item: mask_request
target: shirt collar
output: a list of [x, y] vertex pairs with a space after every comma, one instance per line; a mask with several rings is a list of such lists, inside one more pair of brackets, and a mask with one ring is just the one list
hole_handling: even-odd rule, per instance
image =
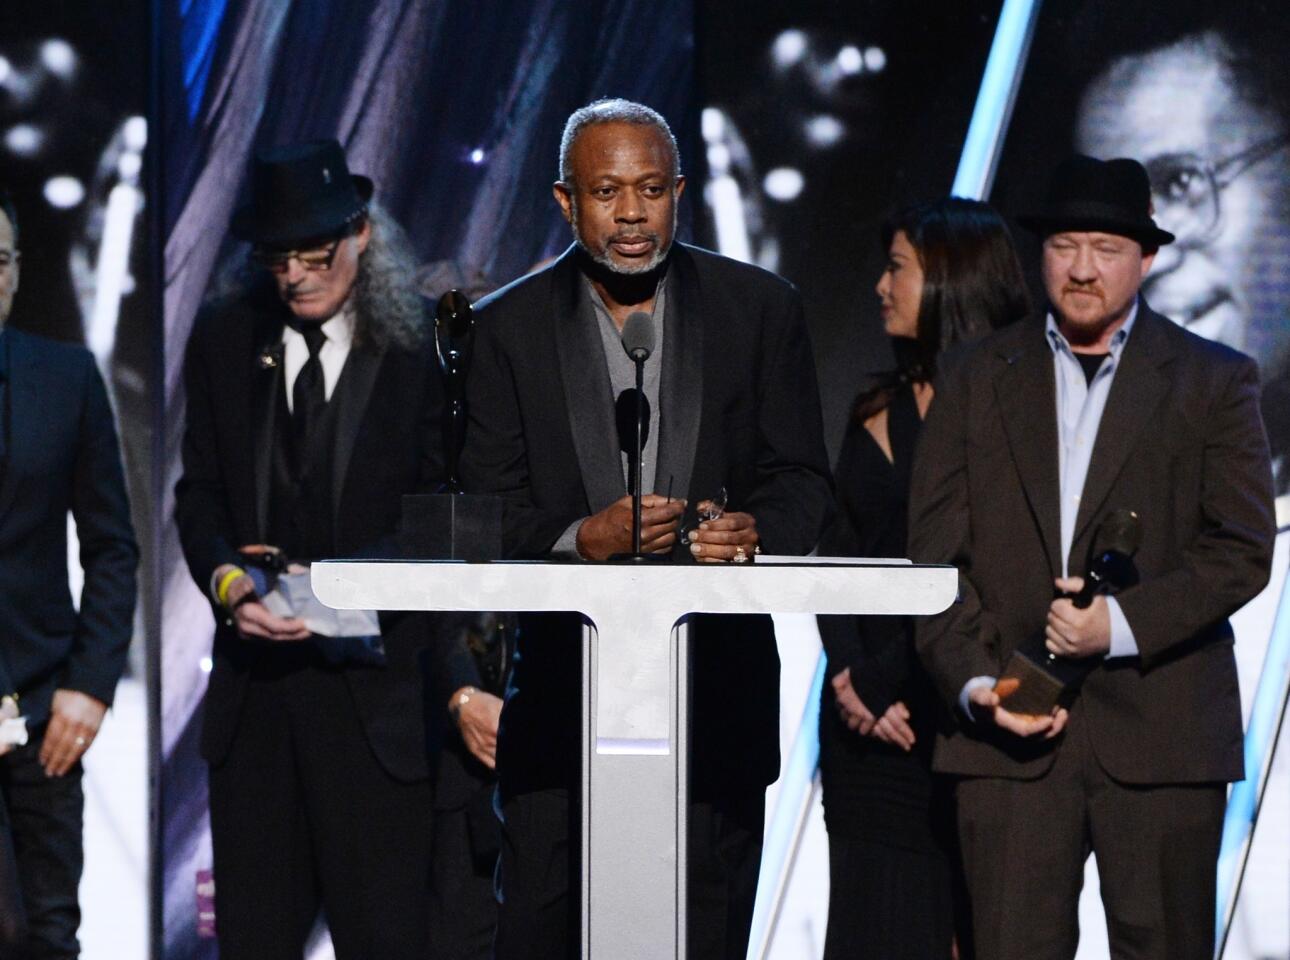
[[[1140, 300], [1136, 297], [1125, 321], [1121, 326], [1112, 336], [1109, 346], [1109, 354], [1117, 361], [1136, 321]], [[1060, 331], [1051, 309], [1046, 315], [1046, 331], [1051, 349], [1056, 352], [1074, 353], [1068, 341]]]
[[[351, 302], [347, 301], [345, 305], [333, 317], [321, 324], [320, 328], [326, 338], [327, 343], [346, 351], [351, 347], [355, 322], [355, 312]], [[302, 337], [298, 329], [289, 324], [284, 327], [283, 336], [283, 343], [287, 342], [293, 338]]]

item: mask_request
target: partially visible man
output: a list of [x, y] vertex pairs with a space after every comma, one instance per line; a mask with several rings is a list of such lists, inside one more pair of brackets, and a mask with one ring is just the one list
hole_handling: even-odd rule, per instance
[[[636, 103], [607, 99], [575, 111], [565, 125], [554, 195], [577, 241], [556, 262], [481, 301], [463, 475], [469, 489], [506, 496], [503, 537], [508, 556], [596, 561], [631, 550], [631, 505], [614, 419], [615, 397], [634, 383], [634, 370], [619, 341], [627, 315], [652, 312], [657, 341], [643, 374], [652, 423], [642, 461], [642, 549], [682, 560], [725, 562], [757, 553], [804, 554], [815, 546], [830, 509], [831, 493], [814, 367], [800, 299], [792, 287], [772, 274], [674, 241], [678, 203], [685, 185], [674, 138], [660, 114]], [[765, 789], [778, 770], [778, 661], [769, 617], [698, 617], [692, 626], [694, 704], [689, 825], [688, 943], [690, 957], [742, 959], [746, 951], [761, 850]], [[570, 793], [579, 782], [580, 618], [550, 615], [522, 622], [513, 678], [502, 716], [497, 754], [503, 830], [497, 958], [564, 957], [577, 951], [578, 828]], [[720, 519], [697, 523], [694, 508], [726, 491], [729, 508]], [[685, 543], [677, 530], [688, 504], [692, 532]]]
[[[1147, 173], [1137, 161], [1076, 157], [1058, 166], [1044, 208], [1022, 221], [1043, 236], [1043, 277], [1049, 315], [991, 335], [945, 365], [917, 456], [911, 496], [911, 557], [959, 566], [961, 603], [917, 626], [918, 649], [955, 716], [936, 746], [934, 768], [957, 776], [960, 832], [978, 955], [996, 960], [1069, 960], [1077, 950], [1077, 902], [1088, 852], [1097, 856], [1112, 956], [1210, 960], [1214, 946], [1216, 864], [1228, 782], [1243, 777], [1240, 701], [1228, 617], [1267, 583], [1274, 532], [1270, 462], [1259, 411], [1257, 369], [1251, 358], [1191, 334], [1152, 310], [1138, 293], [1158, 248], [1174, 239], [1151, 220]], [[1012, 713], [992, 686], [1014, 649], [1039, 635], [1053, 654], [1085, 661], [1091, 669], [1072, 706], [1044, 717]], [[1137, 511], [1143, 528], [1134, 584], [1081, 610], [1072, 603], [1102, 520], [1117, 508]]]
[[[105, 387], [92, 355], [82, 347], [54, 342], [6, 326], [19, 280], [18, 217], [8, 195], [0, 189], [0, 695], [0, 718], [26, 717], [28, 739], [24, 746], [0, 741], [0, 792], [10, 817], [20, 902], [1, 903], [6, 929], [25, 909], [27, 930], [11, 948], [22, 958], [74, 958], [79, 955], [77, 894], [82, 868], [82, 757], [93, 742], [122, 673], [132, 632], [138, 551], [133, 534], [115, 426]], [[75, 521], [85, 582], [78, 607], [73, 603], [68, 584], [67, 521], [69, 510]]]
[[198, 585], [210, 594], [218, 623], [201, 744], [210, 768], [210, 806], [216, 888], [216, 920], [221, 958], [299, 958], [321, 907], [339, 958], [424, 958], [427, 954], [430, 810], [420, 657], [433, 639], [425, 616], [381, 614], [378, 638], [317, 638], [302, 620], [271, 613], [252, 565], [270, 556], [297, 566], [327, 557], [393, 556], [402, 494], [431, 491], [440, 479], [441, 387], [426, 334], [426, 307], [415, 288], [415, 270], [400, 229], [370, 201], [373, 183], [351, 173], [335, 140], [275, 148], [258, 157], [252, 168], [253, 200], [234, 217], [234, 233], [251, 244], [257, 269], [217, 296], [195, 326], [187, 353], [184, 474], [177, 488], [177, 521], [187, 562]]

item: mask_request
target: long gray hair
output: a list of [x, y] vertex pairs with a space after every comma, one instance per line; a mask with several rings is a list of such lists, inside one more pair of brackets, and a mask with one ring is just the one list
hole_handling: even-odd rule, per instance
[[[417, 265], [406, 232], [381, 205], [374, 202], [369, 205], [367, 217], [372, 229], [369, 242], [359, 259], [357, 275], [351, 296], [355, 319], [353, 338], [355, 345], [370, 344], [378, 348], [415, 349], [425, 341], [428, 331], [425, 302], [417, 287]], [[205, 299], [206, 304], [221, 304], [244, 299], [277, 298], [263, 271], [252, 260], [249, 245], [239, 245], [238, 249], [216, 270]]]

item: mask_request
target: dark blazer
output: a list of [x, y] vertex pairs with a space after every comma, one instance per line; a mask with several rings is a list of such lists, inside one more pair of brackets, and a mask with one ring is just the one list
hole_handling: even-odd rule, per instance
[[[1120, 507], [1139, 512], [1144, 536], [1135, 560], [1141, 582], [1117, 595], [1141, 656], [1104, 661], [1088, 677], [1079, 696], [1096, 755], [1111, 777], [1132, 784], [1230, 781], [1243, 777], [1240, 703], [1228, 616], [1256, 594], [1268, 580], [1275, 531], [1268, 447], [1260, 415], [1256, 365], [1246, 356], [1188, 333], [1142, 303], [1113, 381], [1078, 512], [1068, 567], [1073, 575], [1085, 570], [1094, 532], [1105, 514]], [[1041, 319], [999, 331], [945, 363], [916, 459], [911, 498], [911, 556], [918, 561], [959, 565], [961, 600], [943, 614], [922, 620], [916, 629], [919, 651], [947, 703], [955, 705], [965, 681], [977, 675], [997, 676], [1014, 647], [1043, 628], [1056, 577], [1061, 575], [1058, 455], [1053, 359]], [[951, 729], [938, 741], [936, 768], [960, 774], [1026, 778], [1040, 776], [1051, 764], [1056, 742], [1027, 742], [955, 715]]]
[[[138, 552], [133, 533], [116, 431], [105, 388], [92, 355], [85, 349], [6, 328], [0, 336], [0, 382], [3, 437], [0, 468], [0, 693], [20, 692], [22, 711], [33, 725], [46, 720], [53, 691], [60, 687], [80, 691], [111, 705], [132, 634]], [[67, 517], [69, 509], [76, 522], [84, 580], [79, 612], [73, 605], [67, 576]]]
[[[766, 553], [803, 554], [814, 548], [831, 508], [831, 491], [814, 366], [800, 300], [793, 287], [771, 273], [678, 243], [670, 255], [662, 370], [656, 491], [687, 498], [691, 507], [727, 487], [730, 509], [754, 514]], [[578, 293], [582, 278], [575, 247], [554, 264], [487, 297], [475, 308], [480, 331], [469, 389], [469, 425], [461, 472], [470, 489], [505, 496], [504, 547], [510, 558], [545, 558], [560, 535], [574, 522], [597, 512], [625, 494], [608, 371], [596, 319]], [[778, 661], [770, 618], [696, 618], [694, 641], [694, 790], [724, 781], [770, 783], [778, 770]], [[557, 772], [551, 756], [577, 759], [577, 707], [580, 697], [576, 618], [554, 618], [522, 625], [513, 688], [503, 720], [499, 762], [503, 783], [534, 787], [567, 783], [568, 768]], [[679, 545], [674, 560], [690, 562], [688, 548]]]
[[[274, 420], [283, 383], [280, 346], [285, 310], [269, 290], [235, 303], [219, 305], [200, 316], [189, 341], [186, 364], [187, 418], [183, 449], [184, 474], [176, 487], [176, 516], [185, 557], [197, 585], [209, 597], [212, 572], [223, 563], [238, 563], [238, 546], [266, 542]], [[441, 437], [442, 386], [429, 346], [415, 351], [354, 343], [342, 373], [348, 397], [339, 411], [333, 460], [333, 536], [339, 557], [397, 557], [396, 534], [404, 493], [433, 492], [442, 476]], [[385, 667], [352, 666], [345, 673], [359, 716], [375, 754], [390, 774], [406, 781], [427, 776], [420, 658], [429, 638], [425, 617], [381, 614], [388, 663]], [[212, 671], [206, 701], [202, 748], [206, 760], [219, 764], [229, 747], [238, 720], [245, 682], [259, 644], [240, 639], [222, 609], [215, 608], [217, 623]]]

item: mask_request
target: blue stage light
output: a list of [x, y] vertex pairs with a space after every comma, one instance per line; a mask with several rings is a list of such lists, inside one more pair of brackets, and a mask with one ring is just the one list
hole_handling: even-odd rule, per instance
[[1245, 779], [1233, 785], [1227, 805], [1218, 864], [1217, 903], [1217, 940], [1220, 957], [1235, 910], [1236, 901], [1260, 806], [1290, 691], [1290, 575], [1283, 586], [1272, 631], [1252, 705], [1244, 743]]
[[951, 192], [955, 196], [984, 200], [989, 195], [1038, 17], [1041, 0], [1005, 0], [999, 18], [998, 24]]

